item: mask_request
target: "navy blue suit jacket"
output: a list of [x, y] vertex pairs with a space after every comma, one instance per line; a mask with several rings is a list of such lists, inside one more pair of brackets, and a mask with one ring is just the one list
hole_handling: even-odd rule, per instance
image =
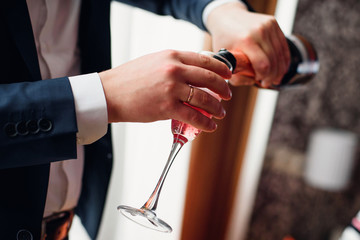
[[[9, 0], [3, 2], [0, 11], [0, 51], [1, 55], [0, 76], [0, 239], [17, 239], [19, 231], [24, 230], [35, 239], [40, 239], [41, 224], [48, 186], [49, 168], [51, 162], [76, 158], [76, 136], [77, 128], [73, 97], [70, 85], [67, 77], [42, 81], [37, 56], [26, 0]], [[85, 165], [82, 191], [76, 212], [80, 217], [90, 236], [94, 239], [97, 234], [105, 200], [112, 167], [112, 151], [110, 130], [104, 137], [92, 144], [85, 146]], [[110, 68], [110, 26], [109, 22], [110, 8], [110, 0], [82, 0], [79, 33], [79, 46], [81, 53], [82, 73], [99, 72]], [[122, 2], [148, 10], [161, 15], [171, 15], [176, 18], [187, 20], [204, 29], [201, 18], [203, 9], [210, 0], [123, 0]]]

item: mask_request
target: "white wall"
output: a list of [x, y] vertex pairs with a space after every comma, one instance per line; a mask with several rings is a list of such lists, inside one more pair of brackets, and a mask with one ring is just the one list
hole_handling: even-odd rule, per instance
[[[118, 205], [125, 204], [140, 208], [150, 195], [165, 165], [172, 141], [170, 126], [170, 121], [162, 121], [154, 123], [129, 123], [113, 124], [114, 154], [115, 159], [109, 194], [103, 221], [98, 239], [103, 240], [119, 239], [124, 240], [160, 239], [174, 240], [179, 238], [180, 233], [186, 186], [191, 143], [184, 146], [171, 168], [161, 194], [157, 211], [159, 217], [168, 222], [174, 228], [172, 233], [162, 233], [147, 229], [136, 224], [123, 217], [116, 209]], [[119, 65], [129, 60], [148, 53], [165, 49], [177, 49], [197, 52], [201, 50], [203, 41], [203, 34], [198, 28], [185, 22], [168, 17], [162, 17], [137, 9], [132, 8], [119, 3], [112, 3], [112, 32], [113, 66]], [[70, 238], [83, 240], [87, 239], [76, 219], [74, 223]]]

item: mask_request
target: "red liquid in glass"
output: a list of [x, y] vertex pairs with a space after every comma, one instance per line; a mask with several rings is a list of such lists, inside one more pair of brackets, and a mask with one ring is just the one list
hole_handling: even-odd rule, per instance
[[[189, 124], [176, 120], [172, 119], [171, 127], [173, 135], [174, 135], [174, 142], [180, 142], [183, 146], [187, 141], [191, 141], [197, 137], [201, 132], [202, 131]], [[204, 111], [200, 109], [190, 105], [186, 103], [183, 104], [185, 104], [200, 112], [204, 115], [210, 118], [211, 118], [211, 115]]]

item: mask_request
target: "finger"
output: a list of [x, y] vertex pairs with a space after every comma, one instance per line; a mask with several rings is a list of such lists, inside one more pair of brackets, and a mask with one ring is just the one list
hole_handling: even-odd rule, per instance
[[230, 78], [232, 74], [229, 68], [222, 62], [210, 56], [203, 54], [191, 52], [182, 52], [179, 56], [181, 62], [187, 65], [190, 65], [200, 67], [211, 71], [216, 73], [222, 77], [223, 78], [228, 79]]
[[217, 127], [216, 123], [210, 118], [206, 116], [197, 110], [192, 108], [192, 107], [186, 105], [179, 102], [172, 118], [189, 124], [198, 129], [203, 130], [201, 131], [211, 132], [215, 131]]
[[267, 54], [271, 60], [271, 70], [268, 76], [268, 78], [264, 78], [262, 82], [274, 84], [276, 85], [280, 83], [284, 75], [287, 71], [290, 63], [290, 54], [287, 43], [286, 39], [277, 22], [275, 21], [271, 21], [268, 28], [269, 30], [269, 38], [267, 42], [263, 42], [262, 48], [267, 52]]
[[244, 44], [244, 46], [242, 50], [249, 59], [252, 64], [255, 74], [255, 80], [260, 81], [266, 77], [269, 73], [270, 69], [270, 60], [264, 51], [259, 44], [252, 41], [248, 41], [248, 44]]
[[263, 48], [266, 53], [266, 54], [270, 60], [270, 70], [267, 76], [265, 76], [262, 80], [263, 85], [267, 87], [272, 85], [276, 83], [281, 80], [280, 77], [279, 73], [281, 72], [281, 68], [283, 67], [280, 63], [281, 54], [280, 47], [276, 38], [276, 34], [270, 33], [267, 40], [266, 44], [263, 45]]
[[194, 86], [202, 88], [207, 88], [218, 95], [221, 99], [227, 100], [231, 99], [232, 94], [230, 89], [226, 81], [219, 75], [213, 72], [206, 69], [190, 65], [185, 67], [182, 71], [179, 71], [178, 76], [179, 78], [184, 79], [185, 83]]
[[280, 46], [277, 41], [277, 36], [276, 31], [277, 27], [277, 23], [273, 24], [273, 22], [269, 22], [268, 25], [267, 30], [262, 33], [262, 38], [258, 40], [259, 44], [261, 48], [264, 52], [269, 61], [268, 71], [266, 75], [261, 79], [262, 85], [264, 87], [268, 87], [272, 85], [275, 81], [279, 81], [279, 74], [280, 70], [282, 67], [279, 63], [279, 59], [281, 56], [281, 50]]
[[287, 55], [289, 51], [288, 49], [286, 40], [281, 30], [278, 25], [276, 25], [274, 31], [272, 31], [271, 42], [272, 40], [273, 48], [273, 53], [275, 56], [275, 61], [274, 65], [277, 69], [276, 76], [275, 74], [272, 83], [276, 85], [280, 84], [281, 80], [288, 69], [288, 64], [287, 60], [289, 57]]
[[188, 105], [193, 107], [197, 110], [209, 117], [212, 116], [219, 119], [224, 118], [226, 114], [225, 110], [220, 102], [219, 98], [214, 97], [205, 90], [200, 89], [192, 86], [186, 85], [182, 85], [182, 90], [180, 94], [180, 99], [179, 97], [180, 102], [183, 102]]
[[204, 114], [209, 117], [212, 116], [216, 118], [221, 119], [225, 117], [226, 113], [226, 112], [219, 100], [210, 94], [205, 91], [202, 90], [194, 87], [193, 90], [193, 95], [191, 99], [187, 99], [186, 103], [196, 108], [196, 109]]

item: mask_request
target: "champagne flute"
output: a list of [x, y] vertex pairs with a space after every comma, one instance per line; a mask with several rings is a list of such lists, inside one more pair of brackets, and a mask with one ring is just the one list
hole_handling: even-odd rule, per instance
[[[151, 195], [141, 208], [136, 208], [124, 205], [117, 206], [117, 208], [125, 217], [145, 227], [155, 230], [168, 233], [172, 232], [171, 226], [161, 219], [157, 217], [156, 210], [161, 190], [169, 170], [178, 153], [185, 143], [189, 142], [196, 138], [200, 133], [202, 131], [186, 123], [173, 119], [171, 122], [171, 128], [173, 136], [173, 141], [170, 153], [165, 166], [159, 179]], [[221, 50], [217, 53], [209, 52], [205, 51], [200, 53], [211, 56], [225, 63], [232, 72], [234, 66], [236, 66], [236, 61], [234, 57], [225, 50]], [[185, 102], [183, 103], [199, 111], [207, 117], [211, 118], [210, 114]], [[206, 88], [198, 88], [207, 92], [213, 96], [220, 100], [219, 96]], [[232, 56], [233, 59], [227, 60]]]

